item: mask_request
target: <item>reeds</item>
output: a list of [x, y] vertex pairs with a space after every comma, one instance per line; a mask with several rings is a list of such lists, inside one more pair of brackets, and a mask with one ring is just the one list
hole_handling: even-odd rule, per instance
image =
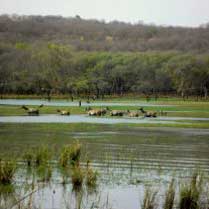
[[174, 184], [174, 180], [173, 178], [166, 193], [165, 198], [165, 200], [164, 207], [162, 208], [167, 209], [172, 209], [174, 204], [175, 192]]
[[145, 194], [142, 206], [141, 205], [141, 209], [153, 209], [157, 208], [156, 205], [155, 200], [157, 193], [150, 190], [151, 189], [146, 189], [145, 192]]
[[76, 190], [81, 188], [83, 183], [84, 176], [84, 172], [83, 171], [79, 166], [74, 166], [76, 167], [73, 167], [71, 175], [72, 185], [73, 183], [73, 188], [76, 189]]
[[81, 143], [80, 145], [79, 141], [74, 142], [70, 147], [70, 151], [69, 149], [70, 153], [69, 151], [70, 164], [74, 166], [77, 165], [79, 165], [79, 163], [81, 155]]
[[89, 164], [90, 162], [88, 159], [87, 163], [87, 167], [86, 178], [86, 183], [87, 187], [91, 188], [95, 188], [97, 183], [98, 173], [98, 172], [93, 170], [90, 166]]
[[28, 167], [30, 167], [32, 164], [32, 160], [33, 162], [34, 155], [32, 151], [27, 151], [23, 156], [24, 161], [26, 162]]
[[51, 156], [50, 155], [49, 149], [47, 147], [43, 146], [39, 148], [38, 148], [35, 154], [35, 164], [38, 166], [42, 165], [46, 165], [50, 159]]
[[0, 161], [0, 184], [11, 184], [14, 177], [14, 176], [16, 169], [16, 165], [15, 161], [8, 161], [4, 162]]
[[60, 155], [59, 162], [62, 167], [67, 167], [70, 157], [69, 158], [70, 148], [69, 146], [65, 146], [62, 150]]
[[63, 148], [61, 153], [60, 156], [59, 162], [62, 167], [66, 167], [68, 164], [69, 163], [73, 166], [77, 165], [78, 167], [81, 155], [81, 144], [77, 141], [75, 142], [71, 145], [70, 146], [66, 146]]
[[199, 207], [199, 200], [201, 192], [201, 183], [202, 183], [201, 179], [202, 178], [198, 179], [199, 176], [196, 172], [193, 176], [191, 181], [190, 184], [186, 185], [182, 187], [180, 193], [180, 197], [179, 208], [182, 209], [198, 209]]

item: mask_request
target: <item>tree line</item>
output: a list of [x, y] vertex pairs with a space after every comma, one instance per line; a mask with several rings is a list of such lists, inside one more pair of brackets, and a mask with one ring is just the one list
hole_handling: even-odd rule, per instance
[[17, 94], [53, 94], [86, 95], [88, 96], [93, 95], [100, 97], [107, 95], [117, 94], [122, 95], [128, 93], [136, 93], [150, 95], [169, 94], [173, 93], [178, 94], [184, 97], [190, 95], [202, 96], [206, 98], [208, 96], [209, 82], [209, 56], [206, 54], [198, 54], [178, 52], [97, 52], [77, 51], [70, 46], [61, 44], [37, 42], [36, 44], [23, 42], [9, 43], [11, 44], [0, 42], [0, 94], [8, 94], [12, 93]]
[[121, 52], [136, 52], [159, 51], [177, 51], [184, 52], [207, 53], [209, 52], [209, 23], [196, 28], [164, 26], [148, 25], [139, 22], [135, 24], [114, 21], [107, 23], [105, 21], [91, 20], [85, 20], [78, 16], [66, 18], [59, 16], [36, 16], [0, 15], [0, 42], [9, 43], [24, 42], [36, 44], [38, 42], [51, 42], [71, 46], [78, 51], [84, 50], [85, 51], [98, 51]]

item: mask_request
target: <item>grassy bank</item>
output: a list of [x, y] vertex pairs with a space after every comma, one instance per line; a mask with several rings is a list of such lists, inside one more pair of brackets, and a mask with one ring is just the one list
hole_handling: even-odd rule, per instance
[[[186, 102], [182, 103], [179, 101], [180, 102], [176, 102], [150, 103], [146, 103], [146, 105], [154, 105], [152, 104], [156, 105], [154, 106], [145, 107], [144, 109], [148, 111], [159, 111], [157, 112], [163, 111], [167, 112], [167, 116], [174, 117], [174, 116], [187, 117], [209, 117], [209, 103], [197, 102]], [[40, 114], [58, 114], [56, 109], [67, 110], [71, 112], [71, 114], [84, 114], [86, 113], [85, 108], [85, 106], [80, 107], [76, 106], [63, 107], [51, 106], [44, 106], [44, 107], [40, 109]], [[0, 116], [15, 115], [27, 115], [26, 111], [19, 106], [17, 105], [0, 105]], [[129, 101], [123, 105], [117, 106], [110, 106], [108, 107], [112, 110], [125, 110], [123, 111], [132, 110], [137, 110], [140, 108], [137, 106], [130, 106], [132, 105], [131, 101]], [[92, 103], [90, 104], [92, 108], [102, 108], [100, 107], [94, 105], [96, 104]], [[27, 106], [30, 107], [34, 107], [36, 108], [38, 106]], [[104, 106], [105, 108], [105, 103]], [[160, 105], [165, 105], [163, 106]]]

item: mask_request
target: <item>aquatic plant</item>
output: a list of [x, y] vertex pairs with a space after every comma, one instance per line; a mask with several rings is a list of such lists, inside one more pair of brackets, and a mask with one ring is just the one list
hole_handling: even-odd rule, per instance
[[42, 164], [47, 164], [50, 159], [50, 153], [48, 148], [43, 146], [39, 148], [38, 148], [35, 154], [35, 162], [37, 166], [44, 165]]
[[199, 201], [201, 190], [201, 185], [202, 181], [200, 177], [200, 179], [198, 179], [199, 176], [196, 172], [193, 176], [189, 185], [186, 185], [182, 187], [180, 193], [180, 197], [179, 208], [182, 209], [198, 209], [199, 207]]
[[13, 180], [16, 169], [16, 162], [14, 161], [6, 161], [4, 162], [0, 161], [0, 184], [11, 184], [12, 180]]
[[59, 162], [62, 167], [66, 167], [68, 164], [70, 157], [70, 146], [65, 146], [62, 150], [60, 155]]
[[46, 182], [50, 181], [52, 174], [52, 170], [51, 166], [47, 165], [40, 165], [37, 170], [37, 175], [38, 175], [40, 179], [39, 181]]
[[74, 190], [75, 189], [80, 189], [82, 186], [84, 177], [84, 173], [82, 169], [78, 166], [74, 166], [72, 170], [71, 177], [72, 182]]
[[81, 155], [81, 143], [80, 145], [79, 141], [74, 142], [70, 147], [69, 154], [70, 161], [70, 164], [74, 166], [77, 165], [78, 167], [80, 159]]
[[28, 164], [26, 165], [30, 167], [32, 164], [32, 160], [33, 162], [34, 155], [32, 151], [27, 151], [23, 156], [24, 161]]
[[151, 189], [146, 189], [144, 197], [143, 203], [141, 207], [141, 209], [155, 209], [156, 207], [155, 199], [157, 194], [157, 193], [150, 190]]
[[79, 164], [81, 153], [81, 143], [80, 145], [79, 141], [74, 142], [73, 144], [69, 146], [65, 146], [62, 150], [62, 152], [61, 152], [59, 161], [61, 166], [64, 167], [66, 167], [68, 164], [69, 161], [72, 166], [78, 165], [76, 166], [80, 165]]
[[162, 208], [167, 209], [172, 209], [174, 204], [175, 192], [174, 183], [174, 179], [171, 180], [173, 181], [171, 181], [168, 189], [166, 193], [164, 207]]
[[87, 165], [86, 180], [86, 185], [91, 188], [94, 188], [96, 185], [98, 176], [98, 172], [93, 170], [90, 166], [89, 168], [89, 165], [90, 161], [87, 161]]

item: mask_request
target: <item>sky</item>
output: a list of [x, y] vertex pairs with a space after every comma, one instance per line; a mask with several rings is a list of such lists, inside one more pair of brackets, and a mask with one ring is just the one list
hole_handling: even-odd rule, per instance
[[93, 19], [104, 20], [108, 22], [115, 20], [134, 23], [141, 21], [148, 24], [182, 26], [195, 27], [209, 22], [209, 0], [0, 0], [0, 14], [8, 14], [31, 15], [59, 15], [67, 17], [73, 17], [77, 15], [85, 19]]

